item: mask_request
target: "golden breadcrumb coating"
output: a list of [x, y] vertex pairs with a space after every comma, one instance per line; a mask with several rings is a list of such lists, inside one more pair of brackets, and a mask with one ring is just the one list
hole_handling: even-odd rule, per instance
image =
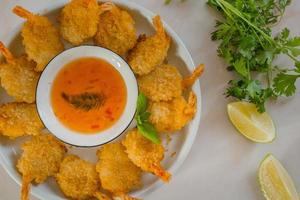
[[169, 101], [182, 95], [182, 91], [192, 86], [195, 82], [202, 74], [204, 70], [204, 65], [200, 65], [187, 77], [183, 79], [180, 73], [176, 67], [167, 64], [163, 64], [155, 68], [153, 71], [146, 75], [138, 77], [138, 83], [140, 91], [146, 95], [148, 99], [155, 102], [162, 101]]
[[100, 9], [96, 0], [71, 0], [62, 10], [59, 17], [60, 25], [60, 32], [63, 38], [69, 42], [74, 45], [79, 45], [88, 39], [93, 37], [97, 31], [97, 27], [99, 20]]
[[[99, 195], [100, 183], [98, 175], [96, 171], [95, 165], [87, 161], [81, 159], [77, 156], [73, 155], [69, 155], [64, 158], [63, 162], [61, 163], [59, 171], [56, 175], [56, 179], [59, 186], [64, 194], [69, 198], [79, 200], [87, 200]], [[104, 200], [105, 195], [102, 193], [102, 200]]]
[[25, 50], [27, 54], [29, 59], [37, 62], [36, 71], [42, 71], [51, 59], [64, 50], [64, 47], [59, 37], [59, 32], [57, 28], [51, 23], [47, 17], [36, 15], [30, 12], [19, 6], [17, 6], [12, 10], [15, 14], [23, 18], [27, 19], [27, 22], [25, 22], [22, 29], [21, 34], [23, 38], [23, 43], [25, 47]]
[[153, 23], [156, 29], [156, 34], [152, 36], [147, 37], [144, 35], [139, 38], [137, 43], [134, 48], [130, 51], [127, 59], [129, 64], [133, 70], [135, 74], [142, 75], [148, 74], [158, 66], [161, 65], [167, 56], [168, 48], [169, 50], [171, 40], [169, 36], [165, 32], [164, 28], [159, 16], [153, 17]]
[[164, 170], [160, 163], [163, 160], [164, 156], [164, 151], [165, 151], [164, 147], [160, 144], [156, 144], [147, 139], [139, 133], [137, 129], [132, 129], [134, 130], [129, 131], [126, 136], [122, 143], [125, 146], [128, 156], [133, 163], [139, 167], [144, 171], [150, 172], [154, 174], [163, 180], [163, 181], [168, 182], [171, 176], [169, 173]]
[[10, 96], [14, 97], [15, 101], [22, 102], [33, 103], [35, 100], [36, 87], [40, 74], [34, 71], [35, 63], [26, 59], [26, 55], [18, 58], [14, 58], [10, 51], [0, 42], [0, 50], [6, 59], [7, 62], [0, 64], [0, 73], [1, 85], [6, 91]]
[[130, 14], [126, 11], [119, 8], [113, 4], [109, 3], [101, 4], [102, 9], [107, 11], [100, 15], [100, 22], [98, 26], [98, 30], [94, 38], [95, 43], [100, 46], [107, 48], [113, 51], [122, 56], [124, 56], [129, 50], [133, 48], [136, 43], [137, 39], [135, 25], [134, 21]]
[[12, 103], [2, 104], [0, 107], [0, 131], [2, 135], [7, 136], [11, 139], [25, 135], [38, 135], [44, 127], [38, 115], [35, 104], [19, 103], [14, 102]]
[[123, 199], [128, 199], [127, 193], [132, 190], [141, 187], [141, 170], [135, 165], [132, 162], [128, 157], [128, 156], [125, 152], [125, 147], [120, 143], [111, 143], [103, 146], [98, 152], [99, 161], [96, 167], [96, 169], [99, 174], [100, 179], [102, 187], [107, 190], [111, 192], [115, 196], [120, 197]]
[[30, 183], [34, 181], [34, 182], [38, 184], [44, 182], [49, 176], [53, 176], [58, 172], [60, 164], [66, 152], [66, 147], [59, 141], [53, 136], [49, 134], [41, 134], [34, 137], [30, 140], [24, 143], [22, 146], [23, 153], [18, 161], [17, 166], [18, 171], [22, 174], [22, 189], [21, 200], [29, 200], [28, 196], [30, 187]]
[[188, 102], [181, 96], [170, 101], [166, 102], [160, 101], [162, 102], [150, 102], [149, 107], [149, 111], [151, 114], [149, 120], [155, 127], [158, 132], [163, 133], [170, 132], [174, 132], [182, 129], [194, 116], [197, 110], [196, 108], [197, 100], [196, 96], [192, 91], [189, 96]]
[[179, 72], [176, 67], [169, 65], [162, 65], [157, 67], [153, 70], [153, 71], [146, 75], [138, 78], [138, 83], [140, 91], [145, 94], [146, 97], [152, 101], [168, 101], [173, 99], [173, 98], [181, 96], [182, 92], [182, 78]]

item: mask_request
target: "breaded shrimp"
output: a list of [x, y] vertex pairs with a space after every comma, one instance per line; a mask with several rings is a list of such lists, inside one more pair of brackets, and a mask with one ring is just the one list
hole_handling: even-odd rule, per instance
[[176, 67], [169, 65], [161, 65], [157, 67], [153, 70], [153, 71], [146, 75], [138, 78], [138, 83], [140, 91], [145, 94], [149, 100], [154, 101], [168, 101], [173, 99], [173, 98], [181, 96], [182, 92], [182, 87], [181, 83], [182, 81], [182, 77]]
[[115, 197], [119, 197], [123, 200], [135, 199], [126, 195], [126, 194], [132, 190], [141, 187], [141, 170], [136, 166], [130, 160], [125, 152], [125, 149], [121, 143], [111, 143], [105, 145], [99, 150], [97, 154], [99, 158], [99, 161], [96, 167], [96, 169], [99, 174], [100, 179], [102, 187], [107, 190], [111, 192]]
[[187, 77], [183, 79], [180, 73], [176, 67], [167, 64], [163, 64], [163, 65], [156, 67], [153, 71], [148, 74], [144, 76], [140, 76], [138, 79], [139, 89], [143, 93], [152, 101], [158, 102], [159, 101], [169, 101], [174, 98], [178, 98], [182, 95], [182, 91], [193, 85], [194, 83], [199, 77], [202, 74], [204, 67], [203, 65], [199, 65], [192, 74]]
[[4, 136], [8, 136], [11, 139], [25, 135], [38, 135], [44, 128], [44, 126], [41, 121], [38, 115], [35, 104], [19, 103], [13, 102], [15, 103], [10, 103], [4, 104], [0, 106], [0, 131]]
[[29, 58], [37, 63], [36, 71], [42, 71], [51, 59], [64, 50], [64, 47], [59, 37], [59, 32], [57, 28], [50, 22], [48, 18], [39, 15], [35, 15], [32, 13], [17, 5], [13, 10], [15, 14], [23, 18], [28, 19], [23, 26], [21, 34], [23, 38], [23, 43], [25, 47], [25, 50]]
[[197, 110], [196, 108], [197, 100], [196, 95], [192, 92], [190, 92], [188, 102], [181, 96], [173, 99], [173, 100], [166, 102], [150, 102], [149, 107], [149, 111], [151, 114], [149, 120], [155, 127], [158, 132], [163, 133], [168, 133], [177, 131], [183, 128], [194, 116]]
[[29, 200], [28, 196], [30, 188], [30, 183], [34, 181], [34, 182], [38, 184], [43, 182], [49, 177], [54, 175], [58, 172], [60, 164], [63, 159], [64, 155], [66, 152], [66, 147], [59, 141], [53, 136], [49, 134], [41, 134], [34, 137], [30, 140], [24, 143], [22, 147], [23, 153], [18, 161], [17, 166], [18, 171], [22, 174], [22, 181], [21, 200]]
[[14, 97], [16, 102], [22, 102], [33, 103], [35, 100], [36, 87], [40, 74], [34, 71], [35, 66], [36, 66], [34, 62], [27, 60], [25, 56], [20, 57], [18, 58], [14, 58], [10, 51], [6, 48], [2, 42], [0, 42], [0, 51], [6, 59], [5, 63], [0, 64], [0, 72], [1, 84], [3, 88], [7, 91], [8, 95]]
[[159, 178], [165, 182], [168, 182], [171, 176], [169, 173], [164, 170], [160, 163], [163, 159], [164, 157], [164, 151], [165, 151], [164, 147], [160, 144], [155, 144], [141, 135], [138, 131], [137, 129], [132, 129], [134, 130], [129, 131], [126, 136], [122, 143], [125, 146], [128, 156], [133, 163], [139, 167], [144, 171], [150, 172], [154, 174], [159, 177]]
[[94, 38], [95, 43], [100, 46], [107, 48], [113, 51], [122, 56], [124, 56], [129, 50], [133, 48], [136, 43], [137, 39], [135, 25], [134, 21], [130, 14], [126, 11], [119, 8], [111, 3], [105, 3], [101, 5], [102, 9], [107, 11], [100, 15], [100, 22], [98, 26], [98, 30]]
[[69, 155], [64, 158], [63, 162], [61, 163], [59, 171], [56, 175], [56, 179], [59, 186], [63, 193], [69, 198], [79, 200], [87, 200], [97, 196], [99, 200], [109, 200], [109, 198], [99, 192], [100, 188], [100, 183], [98, 175], [96, 171], [95, 165], [87, 161], [81, 159], [77, 156], [73, 155]]
[[59, 17], [60, 25], [60, 32], [63, 38], [69, 42], [74, 45], [78, 45], [82, 43], [88, 39], [93, 37], [97, 31], [97, 27], [99, 20], [100, 9], [96, 0], [71, 0], [62, 10]]
[[167, 54], [170, 44], [171, 40], [169, 36], [165, 32], [164, 28], [159, 16], [153, 17], [153, 23], [156, 29], [156, 34], [147, 38], [144, 34], [139, 38], [137, 43], [135, 47], [130, 51], [127, 59], [129, 64], [133, 70], [135, 74], [142, 75], [148, 74], [158, 66], [161, 65], [167, 56]]

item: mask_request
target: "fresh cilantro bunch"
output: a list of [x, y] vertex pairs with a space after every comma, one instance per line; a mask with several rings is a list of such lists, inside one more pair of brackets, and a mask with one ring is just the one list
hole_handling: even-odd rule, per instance
[[[300, 37], [290, 37], [289, 29], [285, 28], [276, 37], [272, 37], [272, 32], [271, 27], [277, 24], [283, 15], [286, 8], [290, 3], [290, 0], [208, 0], [208, 4], [220, 12], [223, 16], [225, 20], [216, 22], [216, 30], [212, 34], [212, 40], [217, 40], [221, 42], [218, 48], [218, 55], [224, 58], [228, 65], [228, 71], [234, 71], [237, 75], [237, 79], [229, 81], [226, 93], [227, 97], [233, 97], [242, 100], [251, 102], [255, 104], [260, 112], [264, 112], [266, 100], [273, 97], [284, 96], [290, 96], [294, 94], [296, 89], [295, 84], [296, 80], [300, 77], [300, 63], [297, 58], [300, 54]], [[283, 69], [273, 65], [273, 60], [280, 55], [288, 56], [294, 62], [294, 66]], [[258, 80], [254, 77], [258, 74], [264, 78]]]
[[160, 144], [160, 140], [155, 129], [153, 125], [148, 121], [150, 114], [147, 110], [148, 105], [148, 101], [146, 97], [143, 93], [140, 93], [138, 97], [137, 104], [137, 108], [135, 118], [137, 123], [137, 127], [139, 131], [143, 136], [151, 141], [156, 144]]

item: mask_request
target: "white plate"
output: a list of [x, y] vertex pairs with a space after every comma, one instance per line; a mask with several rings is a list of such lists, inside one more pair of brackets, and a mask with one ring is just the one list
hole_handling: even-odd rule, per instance
[[[198, 112], [194, 119], [181, 131], [172, 137], [172, 141], [168, 145], [165, 144], [167, 150], [163, 164], [164, 167], [173, 174], [182, 165], [190, 150], [196, 135], [200, 123], [201, 101], [200, 83], [198, 82], [193, 86], [193, 90], [196, 94], [198, 99], [197, 106]], [[12, 141], [2, 137], [0, 139], [0, 161], [7, 172], [19, 185], [22, 179], [16, 170], [15, 164], [21, 152], [20, 150], [20, 146], [27, 138], [22, 138]], [[173, 41], [169, 53], [168, 62], [178, 67], [182, 74], [186, 75], [194, 69], [194, 64], [190, 55], [183, 43], [174, 31], [166, 24], [165, 25], [166, 29]], [[152, 34], [154, 31], [151, 24], [152, 18], [155, 14], [140, 6], [125, 0], [115, 0], [114, 2], [127, 8], [133, 16], [136, 22], [138, 33]], [[5, 44], [9, 46], [13, 53], [18, 54], [22, 53], [23, 49], [19, 33], [23, 20], [17, 17], [15, 17], [10, 19], [10, 27], [12, 27], [13, 32], [3, 34], [5, 38], [0, 38]], [[33, 186], [31, 190], [32, 194], [40, 199], [55, 200], [65, 199], [59, 190], [53, 179], [49, 179], [46, 183], [37, 186]], [[42, 4], [43, 7], [39, 7], [39, 2], [34, 2], [29, 5], [21, 5], [34, 12], [48, 15], [54, 22], [56, 19], [58, 10], [68, 1], [58, 0], [48, 5]], [[132, 195], [142, 198], [159, 187], [163, 183], [151, 174], [148, 174], [143, 177], [143, 183], [144, 187], [138, 191], [134, 191]], [[69, 149], [69, 153], [73, 153], [78, 155], [85, 159], [96, 162], [96, 157], [95, 152], [98, 148], [85, 149], [73, 147]], [[0, 94], [0, 99], [5, 102], [10, 100], [3, 90]], [[176, 152], [176, 156], [170, 156], [175, 152]]]

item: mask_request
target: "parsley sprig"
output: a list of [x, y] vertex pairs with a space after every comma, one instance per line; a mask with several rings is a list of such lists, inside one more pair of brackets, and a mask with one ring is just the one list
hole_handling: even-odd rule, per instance
[[156, 144], [160, 144], [160, 140], [155, 129], [153, 125], [148, 121], [150, 114], [147, 110], [148, 105], [148, 101], [146, 97], [143, 93], [140, 93], [137, 100], [137, 108], [135, 118], [137, 123], [137, 127], [139, 131], [143, 136], [151, 141]]
[[[296, 89], [295, 83], [300, 76], [300, 62], [297, 58], [300, 54], [300, 37], [290, 37], [290, 33], [287, 28], [283, 29], [276, 37], [272, 37], [272, 32], [271, 27], [280, 21], [286, 8], [290, 4], [290, 0], [208, 0], [208, 4], [220, 12], [224, 17], [224, 21], [217, 21], [216, 26], [217, 30], [212, 33], [212, 40], [217, 40], [221, 41], [218, 50], [219, 56], [224, 58], [228, 65], [228, 71], [234, 71], [237, 75], [237, 79], [229, 81], [229, 85], [226, 92], [227, 97], [232, 97], [254, 103], [260, 112], [265, 112], [265, 102], [270, 98], [275, 98], [279, 96], [290, 96], [294, 94]], [[283, 69], [273, 65], [273, 60], [280, 55], [284, 55], [290, 58], [294, 62], [294, 66]], [[263, 77], [258, 79], [256, 75]]]

